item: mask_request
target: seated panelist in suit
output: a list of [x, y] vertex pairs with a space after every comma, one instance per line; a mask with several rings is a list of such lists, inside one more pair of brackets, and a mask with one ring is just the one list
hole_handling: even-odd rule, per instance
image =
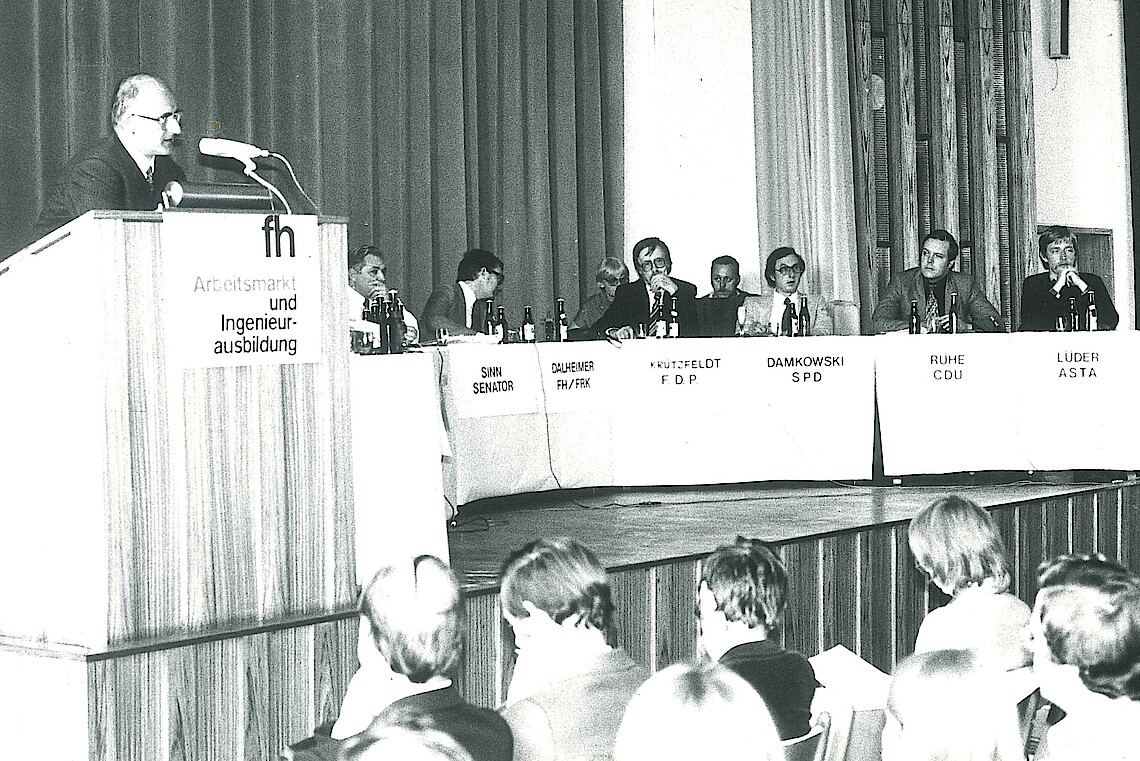
[[485, 300], [495, 298], [505, 279], [503, 262], [490, 251], [474, 248], [464, 254], [457, 268], [457, 283], [434, 290], [429, 297], [422, 314], [426, 338], [435, 336], [437, 330], [443, 328], [453, 335], [472, 335], [483, 332], [486, 323]]
[[618, 287], [629, 282], [629, 269], [622, 260], [612, 257], [604, 257], [596, 270], [596, 281], [598, 292], [589, 297], [581, 307], [569, 326], [571, 330], [578, 330], [589, 332], [613, 302]]
[[180, 134], [181, 112], [171, 91], [160, 79], [148, 74], [137, 74], [123, 80], [117, 88], [111, 111], [113, 135], [74, 156], [67, 164], [61, 179], [48, 195], [35, 229], [37, 239], [92, 209], [135, 210], [157, 210], [161, 203], [161, 192], [169, 181], [185, 181], [185, 172], [170, 156], [174, 143]]
[[[375, 298], [385, 299], [390, 292], [386, 282], [386, 265], [379, 249], [372, 245], [365, 245], [349, 251], [347, 263], [349, 287], [349, 316], [351, 328], [368, 333], [374, 332], [377, 328], [376, 323], [364, 322], [361, 318], [364, 306]], [[418, 322], [413, 314], [404, 306], [404, 319], [406, 328], [405, 341], [409, 344], [417, 343], [419, 337]]]
[[1075, 297], [1078, 314], [1083, 326], [1091, 294], [1097, 309], [1098, 330], [1114, 330], [1119, 322], [1119, 316], [1101, 278], [1094, 274], [1077, 271], [1078, 246], [1076, 234], [1064, 226], [1051, 226], [1042, 231], [1038, 241], [1040, 258], [1047, 271], [1027, 277], [1023, 282], [1021, 302], [1019, 331], [1052, 331], [1057, 329], [1058, 317], [1068, 323], [1070, 315], [1070, 299]]
[[712, 260], [710, 272], [711, 292], [696, 301], [699, 330], [699, 335], [708, 337], [729, 336], [735, 335], [740, 309], [746, 298], [755, 295], [740, 289], [740, 264], [733, 256], [723, 255]]
[[788, 333], [788, 326], [793, 318], [798, 318], [802, 296], [807, 298], [810, 335], [832, 335], [834, 331], [831, 311], [821, 295], [801, 292], [802, 279], [806, 268], [806, 261], [793, 247], [776, 248], [767, 258], [764, 274], [766, 281], [773, 291], [757, 296], [751, 296], [744, 300], [737, 326], [737, 334], [749, 336], [784, 335]]
[[908, 330], [910, 323], [911, 302], [917, 302], [922, 333], [948, 332], [951, 295], [957, 294], [958, 331], [1005, 332], [1005, 326], [999, 313], [969, 275], [951, 270], [951, 266], [958, 256], [959, 246], [953, 235], [944, 230], [933, 230], [923, 239], [919, 267], [909, 269], [892, 277], [874, 310], [870, 328], [870, 333], [883, 333]]
[[681, 337], [697, 335], [695, 304], [697, 288], [691, 283], [671, 276], [672, 262], [668, 246], [659, 238], [651, 237], [640, 240], [633, 248], [633, 259], [639, 277], [636, 281], [619, 286], [613, 302], [594, 326], [597, 335], [625, 340], [634, 337], [638, 325], [644, 325], [648, 334], [652, 335], [654, 327], [651, 323], [651, 309], [659, 293], [665, 310], [670, 309], [670, 299], [676, 296], [678, 303], [678, 319]]

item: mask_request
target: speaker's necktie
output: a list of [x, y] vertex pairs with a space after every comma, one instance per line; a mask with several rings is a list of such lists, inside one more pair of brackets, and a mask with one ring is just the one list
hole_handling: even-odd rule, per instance
[[145, 174], [145, 178], [151, 190], [155, 189], [154, 188], [154, 167], [152, 166], [147, 169]]

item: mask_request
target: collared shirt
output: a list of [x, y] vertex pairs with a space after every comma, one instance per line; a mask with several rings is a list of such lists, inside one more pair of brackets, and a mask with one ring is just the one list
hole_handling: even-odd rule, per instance
[[464, 296], [465, 304], [465, 327], [470, 329], [472, 326], [472, 314], [474, 305], [477, 299], [472, 287], [466, 281], [457, 281]]
[[137, 152], [124, 141], [120, 135], [120, 142], [137, 165], [141, 173], [144, 177], [154, 168], [155, 160], [154, 156], [149, 156]]
[[772, 310], [769, 323], [770, 329], [773, 335], [779, 335], [786, 304], [785, 303], [785, 298], [790, 299], [798, 317], [800, 299], [798, 291], [788, 294], [782, 294], [777, 291], [773, 292]]

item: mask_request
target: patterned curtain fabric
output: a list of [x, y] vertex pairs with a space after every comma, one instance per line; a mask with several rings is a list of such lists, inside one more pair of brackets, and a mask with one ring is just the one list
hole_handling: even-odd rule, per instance
[[[350, 246], [373, 242], [387, 253], [389, 281], [414, 311], [420, 310], [433, 286], [453, 281], [459, 257], [470, 246], [490, 248], [506, 262], [505, 303], [514, 322], [528, 303], [541, 315], [561, 295], [573, 312], [582, 293], [593, 292], [593, 269], [602, 256], [622, 249], [622, 16], [620, 0], [502, 0], [498, 2], [407, 0], [300, 2], [285, 0], [206, 0], [194, 4], [166, 0], [27, 0], [7, 9], [0, 33], [0, 145], [0, 259], [27, 243], [44, 198], [71, 154], [110, 133], [109, 114], [115, 83], [128, 74], [146, 70], [167, 80], [185, 113], [182, 143], [175, 156], [193, 181], [243, 182], [237, 162], [198, 156], [195, 143], [203, 135], [248, 141], [286, 155], [323, 214], [349, 217]], [[308, 209], [283, 167], [266, 160], [263, 175], [282, 189], [298, 211]]]
[[858, 300], [852, 170], [852, 151], [844, 0], [800, 0], [794, 3], [752, 0], [752, 12], [757, 199], [757, 214], [761, 262], [778, 246], [792, 245], [808, 262], [805, 278], [808, 291], [818, 292], [830, 299]]

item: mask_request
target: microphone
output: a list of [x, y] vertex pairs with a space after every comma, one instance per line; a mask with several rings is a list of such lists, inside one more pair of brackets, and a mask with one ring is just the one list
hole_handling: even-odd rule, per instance
[[248, 162], [257, 157], [269, 157], [269, 152], [256, 146], [238, 141], [220, 138], [202, 137], [198, 145], [200, 153], [207, 155], [235, 159], [243, 162]]

